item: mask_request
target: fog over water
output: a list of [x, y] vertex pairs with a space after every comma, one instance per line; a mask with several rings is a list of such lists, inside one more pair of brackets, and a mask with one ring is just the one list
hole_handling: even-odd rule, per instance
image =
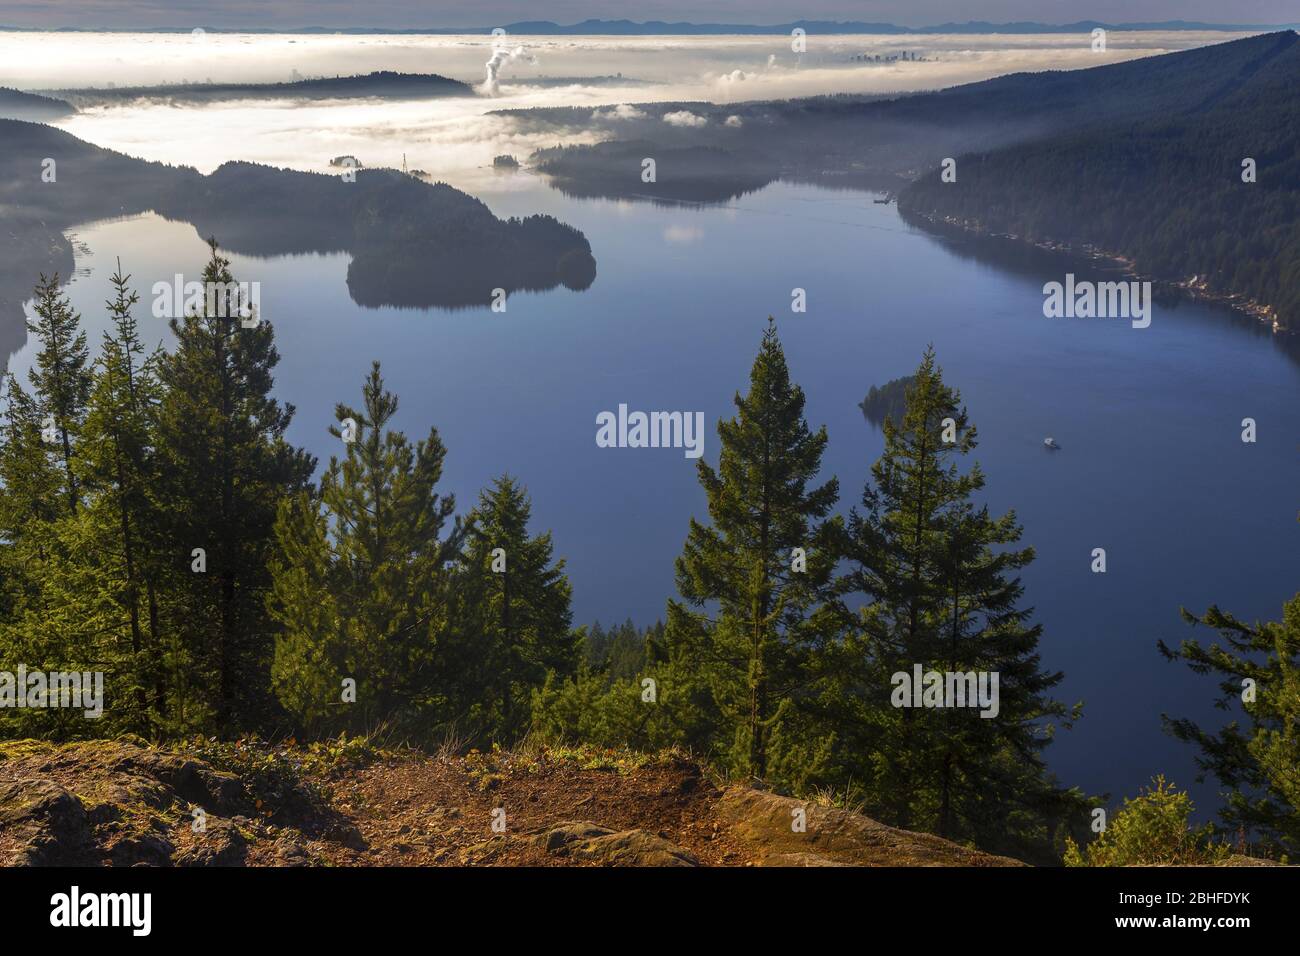
[[[285, 82], [295, 78], [357, 74], [380, 70], [440, 74], [477, 85], [480, 96], [419, 102], [291, 101], [226, 102], [218, 106], [174, 106], [156, 102], [90, 109], [57, 124], [80, 138], [143, 158], [211, 170], [227, 160], [239, 159], [309, 170], [325, 170], [331, 156], [352, 152], [368, 166], [400, 166], [405, 152], [409, 164], [469, 189], [497, 152], [523, 154], [554, 144], [554, 135], [521, 134], [508, 119], [486, 115], [493, 110], [561, 106], [597, 107], [651, 101], [705, 100], [720, 103], [838, 93], [888, 93], [940, 88], [1018, 71], [1082, 68], [1224, 41], [1232, 34], [1188, 32], [1111, 32], [1105, 53], [1092, 52], [1090, 35], [809, 36], [806, 54], [793, 53], [790, 38], [778, 36], [606, 37], [362, 36], [0, 33], [0, 84], [30, 90], [207, 82]], [[500, 67], [498, 94], [488, 96], [486, 65], [496, 47], [523, 51]], [[921, 59], [878, 64], [851, 61], [852, 56], [898, 56], [904, 53]], [[577, 130], [566, 142], [591, 142], [598, 134]]]

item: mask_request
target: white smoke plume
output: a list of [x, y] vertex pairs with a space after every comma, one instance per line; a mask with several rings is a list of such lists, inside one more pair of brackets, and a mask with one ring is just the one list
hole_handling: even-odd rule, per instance
[[521, 60], [531, 63], [537, 63], [536, 58], [526, 52], [524, 46], [517, 46], [513, 48], [499, 47], [494, 49], [492, 55], [486, 63], [486, 78], [481, 90], [489, 95], [494, 96], [499, 95], [499, 72], [502, 66], [512, 61]]

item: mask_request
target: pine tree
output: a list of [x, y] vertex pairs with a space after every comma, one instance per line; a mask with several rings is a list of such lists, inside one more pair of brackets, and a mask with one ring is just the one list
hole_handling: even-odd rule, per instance
[[[411, 731], [425, 729], [446, 706], [446, 693], [434, 681], [436, 638], [446, 626], [449, 564], [461, 547], [464, 531], [454, 515], [455, 498], [437, 493], [446, 452], [435, 427], [423, 441], [412, 444], [403, 433], [389, 427], [398, 407], [397, 397], [386, 391], [377, 361], [364, 384], [362, 410], [338, 404], [332, 435], [347, 442], [345, 458], [332, 458], [320, 481], [319, 495], [297, 492], [281, 505], [275, 528], [278, 551], [271, 563], [270, 611], [281, 626], [272, 673], [275, 691], [283, 706], [310, 730], [369, 729], [382, 720]], [[355, 701], [344, 701], [343, 681], [355, 681]]]
[[1184, 661], [1197, 674], [1218, 674], [1220, 693], [1215, 705], [1224, 710], [1243, 709], [1246, 722], [1245, 728], [1235, 719], [1216, 732], [1208, 732], [1189, 719], [1164, 717], [1166, 729], [1175, 737], [1198, 746], [1199, 779], [1212, 774], [1229, 792], [1220, 816], [1226, 831], [1244, 830], [1260, 836], [1268, 849], [1293, 856], [1300, 851], [1300, 597], [1299, 593], [1284, 605], [1281, 620], [1248, 624], [1213, 605], [1200, 617], [1183, 610], [1184, 619], [1217, 630], [1226, 643], [1207, 646], [1196, 640], [1184, 640], [1176, 651], [1158, 641], [1159, 650], [1167, 659]]
[[[1013, 512], [997, 518], [971, 501], [986, 483], [978, 464], [963, 471], [959, 460], [977, 446], [977, 435], [957, 392], [946, 385], [929, 348], [907, 391], [902, 422], [884, 419], [885, 448], [862, 495], [862, 509], [851, 512], [844, 552], [851, 565], [836, 590], [865, 600], [843, 645], [860, 659], [844, 663], [855, 695], [863, 694], [847, 738], [874, 758], [861, 766], [871, 775], [887, 816], [901, 826], [923, 826], [951, 838], [990, 840], [1009, 831], [1006, 818], [1028, 807], [1047, 814], [1075, 804], [1043, 779], [1041, 719], [1067, 716], [1063, 707], [1045, 695], [1063, 676], [1040, 671], [1037, 647], [1042, 627], [1028, 623], [1033, 609], [1021, 607], [1023, 588], [1017, 575], [1034, 558], [1032, 549], [1015, 549], [1022, 533]], [[912, 676], [916, 665], [945, 674], [989, 673], [998, 675], [997, 714], [985, 717], [976, 707], [915, 708], [886, 706], [894, 673]]]
[[718, 424], [721, 448], [716, 472], [702, 457], [696, 467], [706, 495], [711, 526], [692, 519], [683, 553], [676, 562], [677, 589], [684, 601], [669, 601], [666, 642], [688, 649], [725, 720], [724, 733], [731, 730], [731, 763], [759, 779], [768, 776], [771, 740], [815, 679], [821, 650], [830, 637], [818, 612], [835, 560], [835, 522], [825, 520], [839, 494], [835, 478], [813, 488], [827, 439], [825, 428], [812, 432], [804, 418], [804, 391], [792, 383], [774, 323], [770, 319], [751, 373], [749, 394], [735, 396], [736, 417]]
[[[10, 378], [4, 448], [0, 456], [0, 477], [5, 485], [0, 514], [3, 538], [4, 601], [7, 613], [0, 634], [0, 645], [8, 658], [26, 663], [29, 668], [51, 670], [75, 669], [84, 663], [102, 665], [99, 643], [86, 640], [83, 628], [67, 626], [77, 620], [57, 583], [78, 548], [77, 524], [80, 496], [76, 475], [77, 440], [84, 417], [90, 385], [85, 334], [79, 330], [80, 318], [60, 291], [58, 278], [41, 276], [34, 298], [35, 321], [28, 321], [28, 329], [40, 347], [28, 376], [34, 391], [29, 395]], [[10, 713], [8, 722], [18, 725], [18, 734], [64, 738], [86, 732], [87, 724], [66, 708]]]
[[0, 484], [4, 485], [0, 499], [0, 553], [3, 557], [4, 592], [6, 607], [5, 619], [39, 598], [42, 565], [48, 556], [48, 529], [64, 512], [63, 477], [48, 453], [41, 413], [37, 403], [11, 375], [6, 385], [6, 412], [0, 449]]
[[78, 489], [74, 471], [74, 445], [84, 417], [91, 389], [91, 374], [86, 336], [80, 325], [80, 316], [72, 308], [70, 301], [59, 292], [58, 274], [48, 278], [42, 274], [35, 291], [34, 312], [37, 320], [28, 322], [28, 331], [37, 338], [40, 347], [29, 375], [42, 421], [42, 430], [45, 438], [55, 449], [64, 474], [64, 493], [71, 513], [78, 507]]
[[[26, 663], [31, 667], [46, 659], [68, 661], [65, 647], [51, 647], [50, 634], [38, 626], [50, 609], [46, 585], [58, 555], [57, 524], [68, 513], [64, 489], [65, 476], [47, 450], [41, 413], [36, 402], [11, 375], [6, 386], [6, 412], [0, 445], [0, 573], [0, 660]], [[0, 718], [9, 737], [37, 736], [51, 732], [50, 724], [38, 710], [7, 710]]]
[[272, 372], [279, 359], [271, 326], [259, 316], [240, 316], [244, 306], [226, 260], [212, 243], [212, 256], [203, 273], [207, 302], [170, 323], [178, 344], [159, 364], [159, 378], [165, 390], [158, 414], [158, 466], [161, 515], [154, 545], [157, 554], [167, 554], [168, 625], [178, 636], [173, 669], [183, 673], [175, 688], [178, 721], [185, 726], [212, 726], [227, 734], [256, 724], [267, 717], [269, 670], [275, 634], [265, 604], [272, 533], [279, 499], [306, 486], [315, 467], [310, 455], [289, 445], [283, 437], [295, 410], [271, 398]]
[[468, 519], [469, 535], [457, 578], [457, 610], [452, 623], [457, 635], [457, 650], [442, 658], [447, 684], [455, 687], [460, 702], [455, 715], [465, 729], [489, 741], [515, 741], [528, 730], [532, 689], [542, 686], [550, 673], [562, 679], [576, 673], [580, 654], [578, 634], [571, 627], [571, 588], [564, 574], [564, 561], [554, 561], [551, 534], [528, 535], [532, 507], [525, 489], [507, 474], [481, 493], [478, 504]]
[[113, 330], [105, 332], [79, 448], [78, 477], [87, 494], [87, 541], [82, 555], [96, 560], [83, 562], [80, 584], [72, 590], [83, 618], [98, 633], [118, 634], [129, 649], [129, 665], [114, 690], [114, 699], [126, 700], [123, 684], [129, 683], [137, 710], [129, 724], [134, 731], [149, 735], [168, 714], [157, 580], [159, 568], [151, 547], [157, 536], [152, 529], [156, 514], [152, 490], [157, 485], [155, 415], [162, 396], [156, 372], [159, 355], [146, 355], [132, 310], [139, 300], [119, 266], [111, 280], [116, 294], [106, 305], [113, 322]]

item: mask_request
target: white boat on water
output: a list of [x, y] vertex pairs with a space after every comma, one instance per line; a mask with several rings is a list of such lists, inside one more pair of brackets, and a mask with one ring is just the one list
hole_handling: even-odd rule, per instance
[[1055, 439], [1051, 437], [1044, 438], [1044, 444], [1048, 449], [1059, 450], [1060, 446], [1056, 443]]

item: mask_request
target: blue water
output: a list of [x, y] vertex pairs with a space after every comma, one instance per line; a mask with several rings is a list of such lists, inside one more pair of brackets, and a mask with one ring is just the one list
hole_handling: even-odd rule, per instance
[[[281, 354], [276, 391], [299, 409], [289, 436], [324, 458], [338, 449], [326, 432], [336, 401], [354, 402], [371, 358], [381, 359], [388, 384], [402, 399], [397, 425], [420, 436], [436, 424], [449, 450], [445, 484], [466, 510], [482, 486], [504, 471], [520, 477], [532, 493], [536, 529], [550, 529], [573, 582], [576, 621], [656, 620], [673, 588], [673, 566], [692, 516], [707, 518], [693, 463], [676, 449], [601, 449], [594, 444], [596, 414], [625, 402], [631, 409], [703, 411], [709, 427], [703, 454], [716, 463], [715, 420], [733, 412], [769, 314], [776, 316], [793, 376], [808, 392], [807, 419], [830, 430], [824, 473], [840, 477], [845, 509], [854, 502], [883, 441], [856, 407], [869, 386], [909, 373], [932, 342], [948, 381], [960, 388], [979, 432], [988, 503], [998, 511], [1014, 507], [1039, 558], [1023, 576], [1043, 630], [1043, 665], [1067, 673], [1059, 697], [1085, 701], [1084, 718], [1049, 749], [1049, 763], [1064, 782], [1120, 800], [1160, 772], [1191, 789], [1203, 813], [1217, 804], [1213, 786], [1194, 787], [1192, 753], [1160, 730], [1162, 712], [1218, 722], [1214, 684], [1158, 657], [1156, 639], [1175, 643], [1191, 634], [1177, 610], [1217, 604], [1246, 618], [1274, 618], [1300, 584], [1299, 365], [1262, 326], [1208, 304], [1157, 305], [1151, 328], [1135, 331], [1127, 321], [1043, 318], [1041, 283], [1064, 278], [1064, 266], [1003, 269], [911, 227], [866, 195], [779, 184], [723, 208], [674, 208], [562, 197], [540, 183], [511, 189], [481, 195], [499, 216], [549, 212], [586, 232], [598, 261], [598, 278], [588, 291], [512, 296], [505, 313], [361, 309], [346, 295], [346, 255], [233, 260], [238, 278], [261, 281], [263, 314], [275, 327]], [[150, 285], [180, 272], [196, 278], [207, 250], [191, 227], [150, 216], [77, 229], [90, 252], [69, 291], [92, 329], [99, 328], [115, 255], [132, 271], [148, 305]], [[1106, 548], [1108, 573], [1090, 573], [1091, 551]], [[1258, 443], [1239, 440], [1244, 417], [1258, 421]], [[807, 314], [790, 312], [794, 287], [807, 289]], [[163, 341], [164, 323], [146, 317], [142, 326]], [[10, 362], [20, 374], [30, 361], [30, 346]], [[1063, 446], [1054, 454], [1041, 444], [1049, 434]]]

